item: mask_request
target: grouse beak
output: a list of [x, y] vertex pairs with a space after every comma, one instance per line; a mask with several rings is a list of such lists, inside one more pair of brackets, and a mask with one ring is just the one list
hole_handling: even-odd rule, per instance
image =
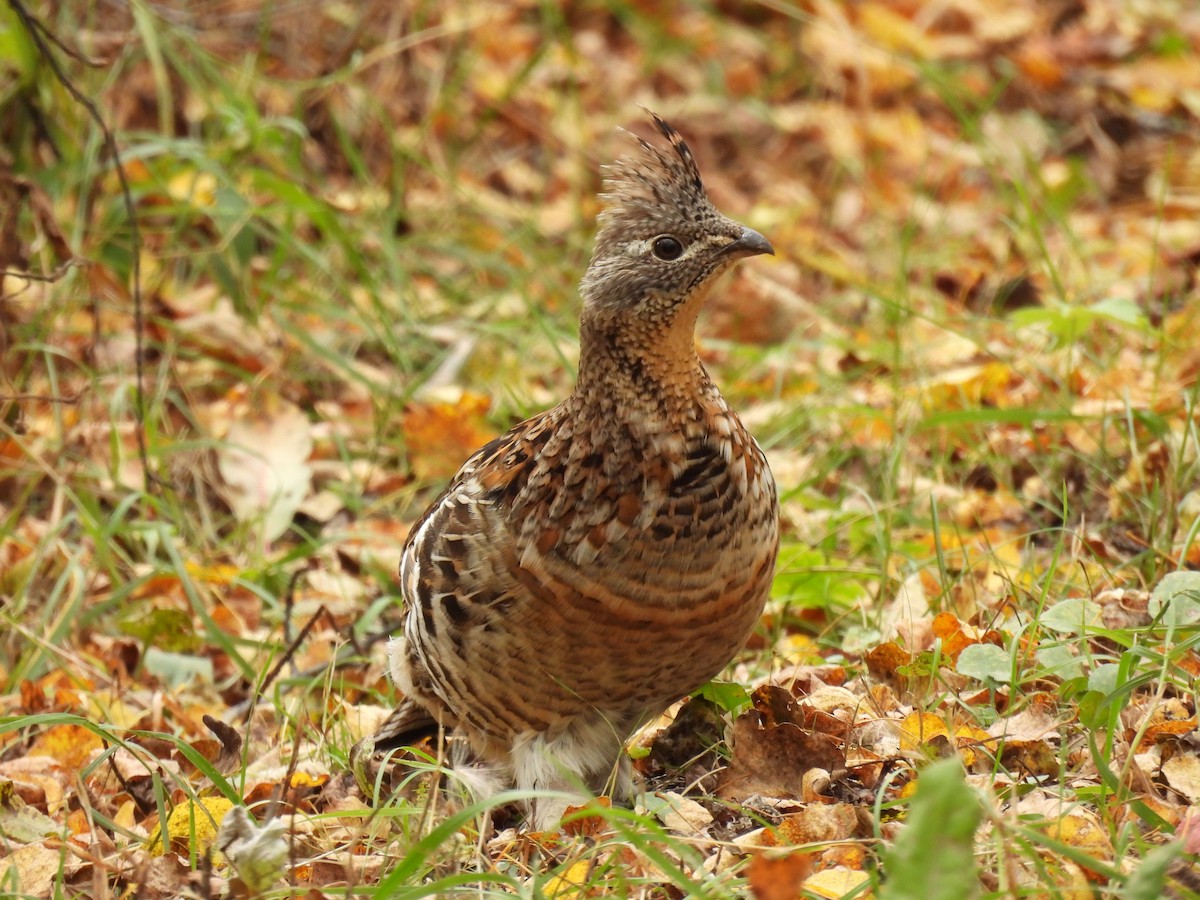
[[723, 249], [722, 254], [738, 259], [761, 254], [774, 255], [774, 250], [771, 244], [762, 234], [748, 227], [743, 227], [741, 235]]

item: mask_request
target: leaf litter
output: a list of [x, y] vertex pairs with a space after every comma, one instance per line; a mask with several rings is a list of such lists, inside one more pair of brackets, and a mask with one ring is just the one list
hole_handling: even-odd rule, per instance
[[[0, 751], [0, 876], [31, 896], [136, 888], [140, 896], [242, 896], [282, 882], [316, 897], [383, 879], [457, 803], [418, 778], [387, 816], [371, 811], [344, 771], [348, 746], [378, 726], [389, 698], [380, 637], [397, 629], [395, 566], [406, 531], [445, 478], [482, 442], [570, 389], [573, 305], [606, 137], [642, 101], [684, 129], [722, 207], [748, 210], [781, 251], [779, 261], [736, 274], [700, 325], [700, 354], [768, 448], [784, 494], [785, 552], [764, 626], [722, 689], [676, 707], [630, 742], [647, 790], [638, 808], [666, 832], [634, 837], [613, 810], [589, 809], [564, 835], [522, 835], [498, 809], [492, 834], [454, 828], [418, 872], [427, 879], [475, 870], [558, 898], [596, 895], [615, 883], [637, 896], [684, 896], [694, 882], [765, 898], [891, 891], [944, 875], [961, 893], [1048, 890], [1093, 896], [1148, 882], [1148, 895], [1198, 888], [1186, 862], [1197, 852], [1196, 631], [1200, 559], [1196, 406], [1200, 213], [1197, 71], [1200, 18], [1108, 3], [805, 4], [794, 8], [632, 10], [639, 32], [598, 4], [569, 9], [554, 37], [529, 2], [484, 12], [425, 8], [413, 19], [383, 3], [366, 3], [354, 28], [338, 4], [318, 4], [309, 18], [242, 0], [229, 5], [266, 29], [204, 28], [190, 44], [162, 17], [169, 65], [113, 61], [112, 41], [148, 33], [110, 10], [77, 38], [115, 77], [71, 68], [96, 94], [128, 150], [146, 133], [215, 135], [209, 143], [128, 161], [144, 231], [152, 466], [171, 499], [144, 507], [134, 408], [127, 244], [113, 229], [115, 181], [73, 191], [26, 170], [37, 140], [0, 159], [0, 188], [18, 214], [0, 217], [0, 411], [0, 593], [4, 598]], [[230, 105], [179, 76], [254, 50], [260, 70]], [[90, 261], [81, 280], [36, 281], [76, 253]], [[715, 81], [694, 64], [699, 48], [725, 61]], [[44, 111], [59, 128], [81, 127], [57, 100]], [[955, 810], [954, 847], [932, 839]]]

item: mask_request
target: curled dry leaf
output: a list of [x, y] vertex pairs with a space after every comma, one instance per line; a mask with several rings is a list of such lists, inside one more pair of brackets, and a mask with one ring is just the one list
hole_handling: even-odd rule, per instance
[[216, 770], [224, 775], [234, 771], [240, 762], [243, 741], [241, 733], [231, 726], [209, 715], [205, 714], [202, 719], [206, 727], [217, 737], [221, 744], [221, 751], [214, 764]]

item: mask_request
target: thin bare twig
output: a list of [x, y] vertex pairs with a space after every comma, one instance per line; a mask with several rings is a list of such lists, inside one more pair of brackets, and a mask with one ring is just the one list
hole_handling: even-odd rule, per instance
[[72, 396], [61, 396], [30, 394], [16, 394], [12, 395], [0, 394], [0, 402], [42, 402], [69, 405], [74, 405], [78, 403], [81, 395], [82, 394], [78, 393]]
[[[316, 624], [320, 621], [325, 620], [332, 623], [332, 618], [322, 604], [305, 624], [295, 638], [288, 646], [282, 656], [258, 687], [257, 694], [262, 694], [275, 679], [286, 665], [293, 659], [296, 653]], [[252, 697], [246, 721], [249, 721], [253, 713], [255, 698]]]
[[145, 494], [153, 496], [155, 483], [149, 464], [145, 426], [144, 323], [140, 257], [142, 243], [130, 186], [115, 137], [108, 127], [95, 103], [78, 89], [60, 65], [49, 43], [62, 47], [61, 41], [51, 35], [45, 25], [28, 11], [20, 0], [8, 0], [10, 7], [18, 17], [52, 73], [74, 100], [84, 108], [101, 132], [105, 148], [111, 156], [119, 181], [123, 200], [127, 211], [132, 243], [131, 266], [132, 283], [131, 292], [133, 304], [135, 336], [135, 433], [139, 457], [143, 470]]
[[76, 257], [72, 257], [57, 266], [48, 273], [34, 273], [8, 269], [0, 271], [0, 277], [11, 276], [29, 281], [53, 283], [61, 279], [72, 268], [90, 265], [87, 260]]

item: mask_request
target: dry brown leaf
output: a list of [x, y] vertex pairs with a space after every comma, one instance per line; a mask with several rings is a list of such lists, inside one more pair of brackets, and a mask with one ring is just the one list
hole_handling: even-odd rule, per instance
[[51, 757], [40, 755], [27, 755], [0, 763], [0, 779], [4, 779], [15, 795], [24, 803], [57, 815], [64, 807], [66, 800], [64, 785], [69, 784], [69, 780], [61, 765]]
[[49, 897], [54, 895], [53, 888], [63, 874], [71, 875], [80, 870], [84, 863], [63, 844], [50, 841], [6, 849], [6, 858], [0, 860], [0, 883], [20, 886], [20, 896], [35, 897]]
[[583, 806], [568, 806], [564, 814], [564, 818], [570, 817], [571, 821], [564, 823], [563, 830], [567, 835], [594, 837], [610, 829], [609, 821], [601, 810], [611, 809], [611, 798], [600, 796]]
[[818, 768], [830, 771], [844, 768], [846, 758], [834, 740], [825, 735], [810, 733], [791, 723], [762, 727], [759, 723], [759, 714], [753, 711], [739, 716], [733, 727], [733, 756], [729, 767], [721, 772], [716, 792], [723, 799], [739, 802], [754, 796], [800, 799], [803, 795], [803, 776], [809, 769]]
[[889, 641], [874, 647], [867, 655], [866, 660], [869, 672], [873, 678], [906, 683], [906, 677], [899, 673], [900, 668], [911, 664], [913, 659], [912, 654], [902, 648], [897, 642]]
[[860, 830], [858, 813], [851, 804], [817, 802], [808, 804], [800, 812], [786, 815], [773, 830], [768, 832], [774, 842], [780, 845], [797, 845], [843, 841], [859, 835]]
[[1054, 42], [1046, 38], [1036, 38], [1024, 42], [1018, 47], [1012, 58], [1021, 75], [1040, 89], [1049, 91], [1058, 88], [1063, 82], [1066, 76], [1062, 61], [1057, 54]]
[[223, 493], [239, 522], [260, 522], [263, 541], [269, 543], [282, 535], [288, 528], [296, 511], [311, 488], [311, 469], [308, 462], [313, 446], [312, 430], [308, 419], [298, 407], [271, 394], [263, 394], [254, 405], [243, 401], [235, 405], [233, 419], [228, 424], [217, 452], [218, 471], [224, 483]]
[[1175, 756], [1163, 763], [1161, 769], [1162, 775], [1170, 786], [1181, 794], [1192, 804], [1200, 803], [1200, 761], [1193, 754]]
[[1197, 728], [1197, 718], [1185, 703], [1178, 698], [1166, 698], [1162, 701], [1154, 703], [1145, 717], [1145, 721], [1139, 724], [1139, 728], [1145, 725], [1144, 740], [1159, 743], [1189, 734]]
[[801, 887], [812, 871], [814, 862], [811, 853], [793, 853], [782, 855], [761, 852], [753, 855], [747, 868], [746, 873], [751, 893], [758, 900], [794, 900], [801, 896]]
[[659, 820], [674, 833], [686, 835], [704, 835], [707, 828], [714, 822], [712, 813], [700, 803], [675, 792], [657, 792], [656, 797], [666, 801], [668, 805], [666, 809], [658, 813]]
[[1047, 708], [1041, 704], [1030, 704], [1015, 714], [996, 721], [988, 729], [988, 733], [991, 737], [1011, 741], [1043, 741], [1058, 734], [1062, 722], [1050, 714]]

